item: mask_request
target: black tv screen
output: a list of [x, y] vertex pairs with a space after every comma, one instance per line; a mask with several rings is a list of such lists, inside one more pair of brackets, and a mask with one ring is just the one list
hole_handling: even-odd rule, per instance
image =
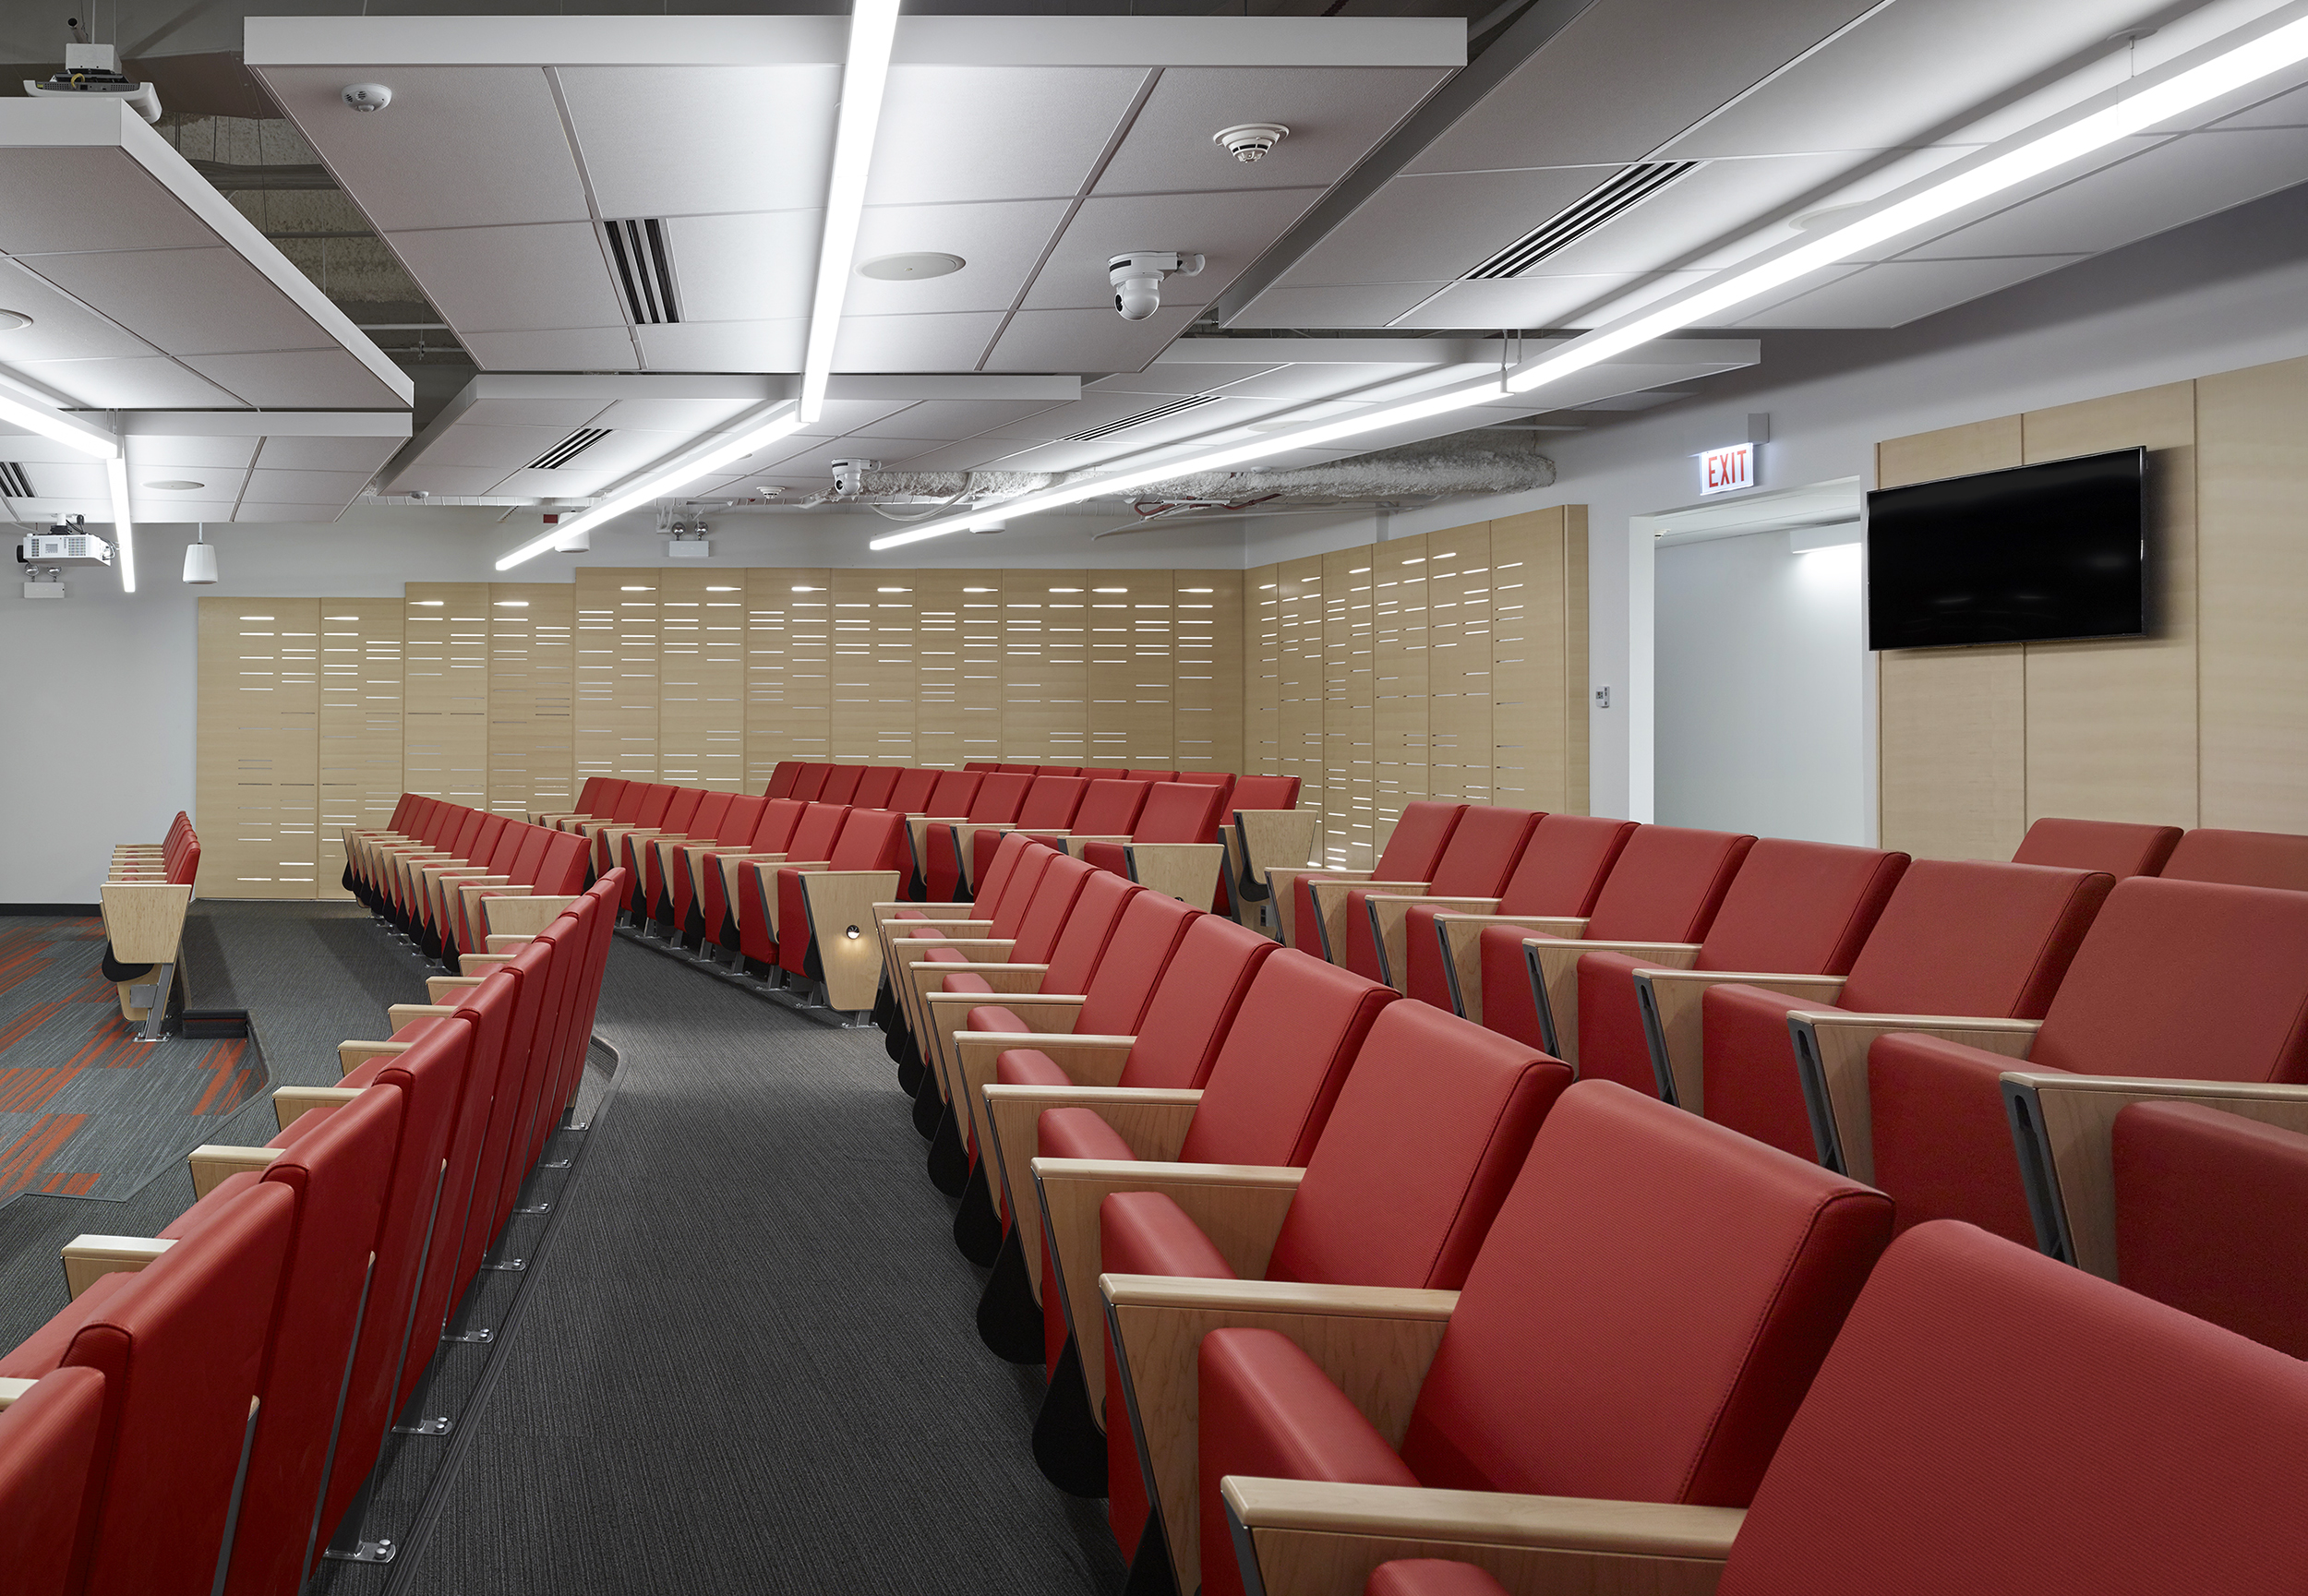
[[2141, 635], [2146, 630], [2144, 501], [2146, 450], [2133, 449], [1871, 492], [1867, 497], [1866, 553], [1869, 648], [1886, 650]]

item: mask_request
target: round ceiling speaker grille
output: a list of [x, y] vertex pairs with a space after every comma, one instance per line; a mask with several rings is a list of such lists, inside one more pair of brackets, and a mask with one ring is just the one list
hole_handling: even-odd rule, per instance
[[167, 479], [145, 482], [142, 486], [149, 489], [178, 491], [198, 489], [205, 486], [205, 483], [186, 479]]
[[7, 309], [0, 309], [0, 332], [14, 330], [32, 324], [33, 318], [28, 314]]
[[937, 252], [912, 252], [882, 257], [864, 263], [857, 269], [861, 276], [880, 281], [910, 281], [941, 277], [962, 270], [968, 262], [961, 257]]

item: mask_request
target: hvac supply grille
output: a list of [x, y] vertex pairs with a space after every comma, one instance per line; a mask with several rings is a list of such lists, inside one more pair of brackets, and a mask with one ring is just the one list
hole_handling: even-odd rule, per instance
[[1215, 402], [1220, 396], [1213, 394], [1202, 394], [1186, 397], [1157, 408], [1064, 437], [1056, 441], [1074, 442], [1091, 441], [1160, 419]]
[[630, 318], [637, 325], [673, 323], [681, 319], [674, 290], [673, 272], [661, 219], [610, 220], [605, 223], [610, 252]]
[[1630, 165], [1514, 243], [1502, 249], [1468, 274], [1468, 281], [1511, 278], [1593, 233], [1698, 167], [1699, 162], [1643, 162]]
[[23, 465], [16, 462], [0, 462], [0, 498], [26, 499], [36, 497]]
[[571, 461], [607, 435], [610, 429], [601, 428], [585, 428], [578, 430], [530, 462], [528, 470], [552, 470], [567, 465]]

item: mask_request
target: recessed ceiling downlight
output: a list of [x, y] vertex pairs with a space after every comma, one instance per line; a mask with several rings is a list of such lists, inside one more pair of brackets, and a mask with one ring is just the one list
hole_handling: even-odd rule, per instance
[[28, 314], [7, 309], [0, 309], [0, 332], [14, 330], [31, 325], [34, 319]]
[[148, 489], [177, 491], [193, 490], [205, 486], [205, 483], [186, 479], [168, 479], [144, 482], [142, 486]]
[[880, 281], [911, 281], [941, 277], [962, 270], [968, 262], [961, 257], [939, 252], [911, 252], [881, 257], [865, 262], [857, 269], [860, 276]]

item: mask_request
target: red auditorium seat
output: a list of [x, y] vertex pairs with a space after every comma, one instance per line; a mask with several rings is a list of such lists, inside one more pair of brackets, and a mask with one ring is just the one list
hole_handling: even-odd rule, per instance
[[2308, 836], [2287, 834], [2207, 829], [2189, 830], [2177, 843], [2160, 873], [2163, 878], [2308, 892]]
[[511, 883], [471, 886], [460, 891], [460, 911], [463, 920], [458, 931], [459, 965], [462, 969], [465, 954], [487, 951], [486, 906], [492, 899], [509, 896], [567, 899], [583, 889], [587, 862], [583, 839], [568, 834], [548, 834], [536, 856], [533, 872], [525, 874], [519, 859], [530, 857], [525, 852], [517, 858]]
[[1145, 783], [1172, 783], [1178, 779], [1179, 773], [1173, 770], [1131, 768], [1124, 773], [1125, 778]]
[[755, 865], [747, 872], [764, 897], [779, 966], [788, 978], [823, 983], [830, 1007], [860, 1013], [870, 1007], [881, 975], [877, 942], [850, 950], [847, 941], [864, 942], [864, 930], [873, 924], [872, 905], [894, 899], [903, 879], [907, 847], [905, 816], [894, 810], [852, 808], [827, 860], [821, 864]]
[[1264, 903], [1268, 895], [1250, 833], [1272, 816], [1295, 811], [1300, 787], [1300, 777], [1245, 775], [1238, 777], [1223, 815], [1222, 837], [1227, 848], [1228, 889], [1240, 915], [1250, 906]]
[[1427, 882], [1469, 805], [1425, 800], [1406, 804], [1374, 868], [1366, 870], [1341, 870], [1327, 866], [1316, 870], [1275, 867], [1268, 872], [1286, 943], [1322, 957], [1325, 948], [1319, 913], [1310, 889], [1316, 880], [1358, 882], [1372, 880]]
[[2022, 1243], [2035, 1236], [2004, 1099], [2007, 1070], [2053, 1088], [2083, 1076], [2294, 1084], [2308, 1081], [2308, 894], [2134, 876], [2115, 885], [2041, 1021], [1873, 1022], [1863, 1019], [1816, 1026], [1821, 1059], [1811, 1086], [1829, 1108], [1845, 1167], [1894, 1196], [1903, 1227], [1939, 1218], [1963, 1218]]
[[1001, 768], [996, 762], [967, 762], [962, 768], [967, 773], [989, 774], [996, 772]]
[[909, 837], [912, 850], [913, 874], [907, 896], [920, 901], [925, 896], [929, 831], [934, 828], [968, 821], [982, 782], [1000, 773], [990, 767], [982, 771], [945, 771], [939, 774], [929, 798], [909, 822]]
[[247, 1439], [279, 1283], [296, 1218], [297, 1196], [286, 1183], [265, 1181], [237, 1194], [198, 1230], [133, 1273], [107, 1273], [88, 1285], [68, 1306], [0, 1360], [0, 1380], [41, 1379], [58, 1368], [91, 1368], [105, 1378], [104, 1408], [66, 1590], [91, 1596], [147, 1596], [164, 1591], [207, 1591], [214, 1587], [234, 1487]]
[[634, 884], [630, 904], [621, 906], [636, 925], [650, 918], [664, 884], [657, 869], [660, 846], [720, 841], [723, 823], [736, 794], [708, 790], [684, 789], [697, 794], [686, 815], [677, 823], [671, 820], [652, 835], [629, 835], [620, 842], [617, 862], [631, 872]]
[[1062, 835], [1072, 824], [1089, 784], [1077, 776], [1037, 775], [1027, 791], [1012, 822], [974, 823], [963, 822], [950, 827], [948, 843], [963, 868], [962, 889], [969, 892], [980, 878], [1003, 834], [1012, 829], [1031, 831], [1041, 835]]
[[834, 764], [828, 768], [824, 783], [817, 796], [817, 801], [847, 804], [853, 802], [857, 787], [866, 773], [867, 767], [854, 764]]
[[1588, 1075], [1612, 1079], [1649, 1095], [1658, 1091], [1632, 978], [1639, 969], [1662, 967], [1842, 975], [1848, 972], [1909, 860], [1905, 854], [1774, 838], [1756, 841], [1724, 895], [1703, 941], [1680, 945], [1640, 942], [1601, 943], [1592, 929], [1579, 941], [1542, 936], [1525, 942], [1530, 988], [1545, 1033], [1562, 1045], [1549, 1050]]
[[1029, 773], [1003, 771], [983, 777], [977, 788], [967, 815], [960, 820], [944, 823], [932, 822], [923, 833], [922, 872], [927, 902], [954, 902], [964, 884], [958, 838], [968, 827], [991, 823], [1004, 824], [1016, 822], [1027, 795], [1037, 778]]
[[945, 906], [915, 906], [899, 904], [875, 906], [883, 942], [884, 972], [900, 1025], [920, 1048], [924, 1019], [908, 966], [944, 944], [1012, 941], [1043, 873], [1062, 854], [1021, 834], [1012, 834], [999, 849], [987, 872], [984, 899], [973, 907], [980, 918], [932, 912]]
[[[1743, 979], [1736, 972], [1654, 970], [1634, 976], [1654, 1076], [1661, 1096], [1800, 1158], [1817, 1158], [1833, 1167], [1832, 1126], [1813, 1125], [1796, 1060], [1799, 1049], [1816, 1050], [1814, 1015], [1974, 1015], [2041, 1019], [2115, 880], [2109, 873], [1978, 861], [1921, 860], [1909, 865], [1845, 977], [1790, 975]], [[1582, 1050], [1582, 1067], [1604, 1074], [1597, 1035], [1588, 1033]]]
[[885, 807], [908, 814], [925, 813], [939, 777], [945, 773], [930, 767], [908, 767], [899, 772]]
[[789, 797], [802, 769], [801, 761], [786, 760], [777, 762], [774, 766], [770, 779], [762, 797], [774, 799]]
[[801, 765], [791, 786], [784, 796], [806, 802], [818, 800], [823, 790], [832, 767], [823, 762], [806, 762]]
[[[1136, 1163], [1125, 1169], [1040, 1158], [1034, 1169], [1057, 1227], [1052, 1239], [1062, 1287], [1111, 1273], [1295, 1281], [1457, 1290], [1548, 1110], [1571, 1079], [1567, 1065], [1425, 1004], [1392, 1003], [1374, 1022], [1303, 1173], [1285, 1168]], [[1125, 1554], [1136, 1549], [1148, 1503], [1110, 1340], [1103, 1403], [1110, 1522]], [[1106, 1335], [1100, 1303], [1072, 1302], [1071, 1333]]]
[[860, 777], [859, 784], [849, 801], [859, 807], [873, 809], [888, 808], [890, 796], [894, 791], [900, 774], [898, 766], [869, 766]]
[[748, 854], [727, 863], [724, 882], [732, 894], [739, 932], [739, 966], [756, 977], [767, 977], [777, 961], [775, 936], [761, 880], [762, 873], [784, 863], [813, 863], [827, 860], [850, 811], [847, 805], [813, 801], [805, 807], [784, 849], [774, 855]]
[[1074, 774], [1085, 781], [1113, 780], [1126, 779], [1128, 773], [1124, 767], [1082, 767]]
[[[1199, 1561], [1204, 1596], [1243, 1590], [1220, 1488], [1227, 1475], [1389, 1487], [1740, 1507], [1748, 1503], [1892, 1231], [1891, 1204], [1881, 1194], [1605, 1082], [1581, 1081], [1555, 1104], [1455, 1300], [1417, 1293], [1235, 1282], [1166, 1304], [1167, 1282], [1111, 1274], [1103, 1284], [1128, 1369], [1132, 1419], [1155, 1460], [1163, 1524], [1183, 1567]], [[1333, 1350], [1311, 1339], [1326, 1309], [1392, 1320], [1394, 1335], [1341, 1337]], [[1381, 1411], [1408, 1415], [1398, 1444], [1376, 1428], [1346, 1390]], [[1199, 1482], [1193, 1510], [1172, 1489], [1192, 1445]], [[1198, 1388], [1197, 1436], [1182, 1433], [1187, 1383]], [[1410, 1338], [1422, 1320], [1436, 1340]]]
[[748, 858], [780, 858], [810, 805], [793, 798], [766, 799], [749, 836], [736, 846], [689, 845], [679, 849], [690, 882], [690, 891], [705, 926], [704, 936], [737, 956], [740, 949], [737, 908], [740, 901], [735, 892], [738, 862]]
[[[1941, 1222], [1905, 1234], [1882, 1256], [1788, 1428], [1745, 1515], [1613, 1502], [1506, 1500], [1497, 1509], [1424, 1493], [1353, 1490], [1351, 1530], [1323, 1520], [1348, 1494], [1337, 1486], [1242, 1478], [1226, 1492], [1240, 1546], [1350, 1578], [1382, 1559], [1455, 1552], [1533, 1590], [1677, 1589], [1722, 1566], [1717, 1596], [1940, 1596], [1954, 1591], [2034, 1596], [2297, 1590], [2308, 1575], [2308, 1512], [2296, 1487], [2297, 1458], [2308, 1445], [2308, 1369], [2237, 1336], [1965, 1227]], [[1473, 1596], [1473, 1586], [1377, 1584], [1390, 1596]]]
[[20, 1389], [0, 1393], [13, 1396], [0, 1410], [0, 1564], [12, 1596], [68, 1596], [77, 1530], [90, 1505], [92, 1466], [104, 1430], [105, 1378], [92, 1367], [56, 1368]]
[[1411, 903], [1404, 913], [1406, 995], [1483, 1023], [1479, 932], [1485, 924], [1518, 924], [1531, 918], [1585, 919], [1592, 913], [1627, 841], [1638, 829], [1636, 822], [1551, 813], [1539, 819], [1498, 898], [1449, 898], [1428, 894]]
[[1370, 978], [1407, 990], [1407, 960], [1402, 936], [1409, 905], [1429, 893], [1441, 896], [1494, 899], [1501, 893], [1542, 815], [1536, 811], [1472, 804], [1467, 808], [1435, 864], [1431, 880], [1410, 882], [1373, 881], [1358, 883], [1309, 879], [1309, 892], [1317, 911], [1316, 923], [1327, 957]]
[[697, 899], [695, 877], [688, 867], [687, 849], [699, 846], [707, 850], [741, 848], [749, 846], [770, 799], [737, 795], [726, 805], [711, 835], [702, 841], [652, 838], [647, 852], [648, 875], [643, 888], [645, 922], [656, 925], [667, 940], [683, 942], [693, 948], [701, 943], [705, 928]]
[[1216, 839], [1228, 789], [1204, 784], [1160, 782], [1148, 786], [1145, 804], [1129, 836], [1098, 836], [1078, 829], [1065, 840], [1069, 851], [1095, 865], [1202, 907], [1213, 907], [1222, 888], [1223, 846]]
[[2182, 834], [2180, 827], [2045, 817], [2031, 823], [2012, 862], [2106, 872], [2120, 880], [2134, 875], [2158, 876]]

